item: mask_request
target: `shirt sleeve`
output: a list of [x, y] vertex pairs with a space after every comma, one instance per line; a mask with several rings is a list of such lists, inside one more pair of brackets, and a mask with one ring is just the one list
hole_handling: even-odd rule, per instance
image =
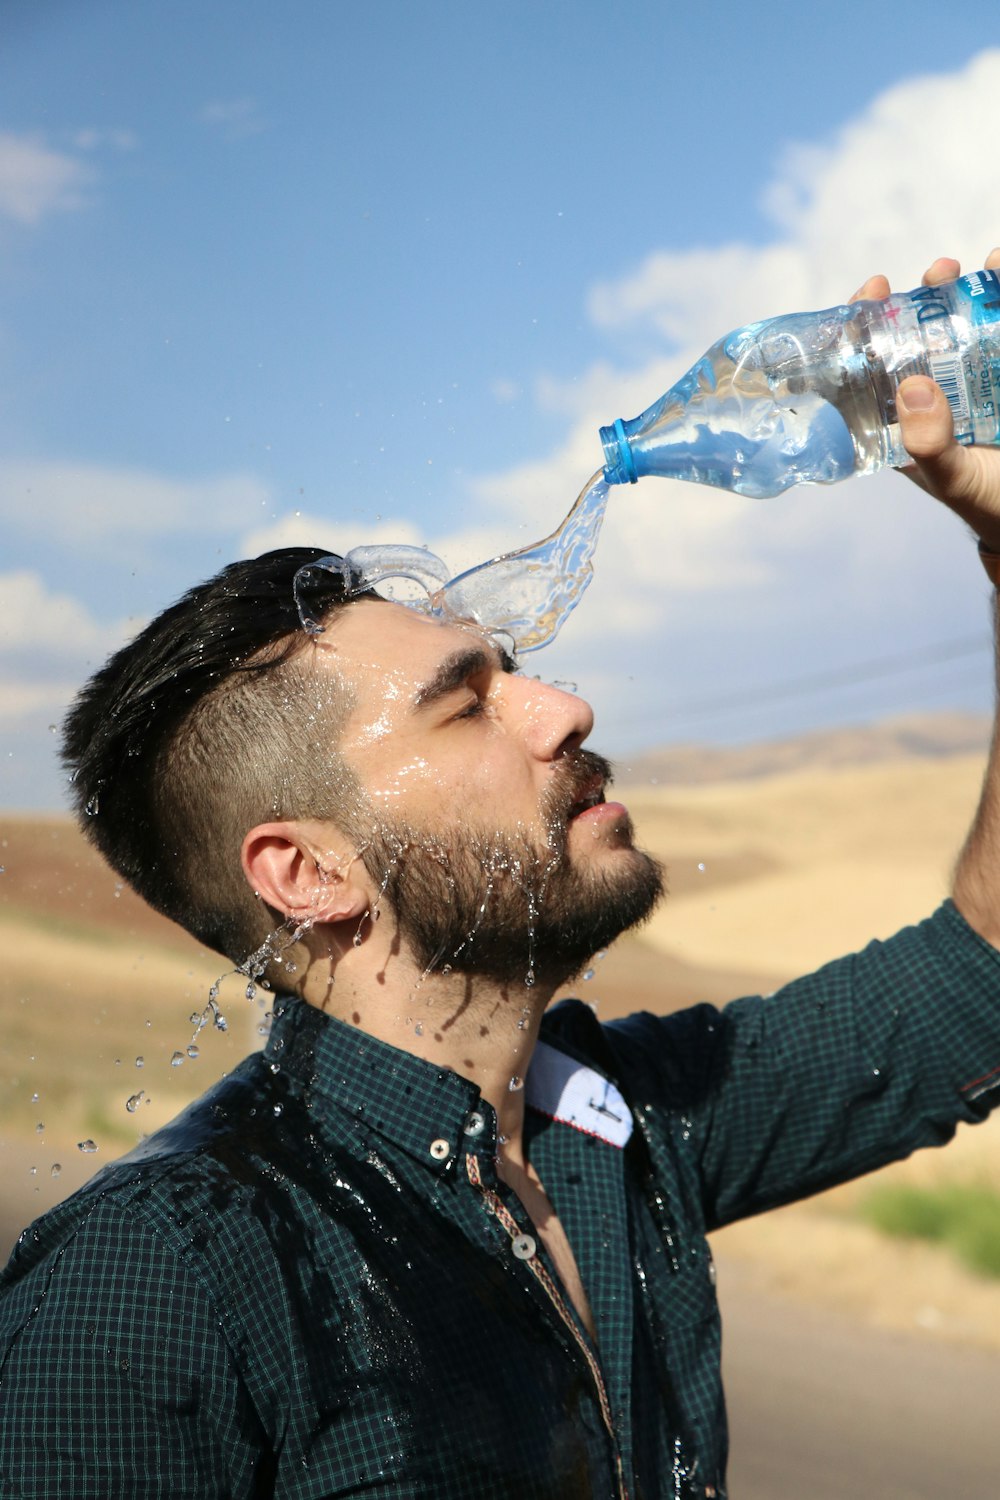
[[32, 1500], [106, 1500], [138, 1496], [176, 1500], [205, 1500], [254, 1493], [253, 1476], [261, 1449], [253, 1415], [209, 1296], [181, 1255], [151, 1228], [110, 1201], [98, 1202], [75, 1230], [20, 1278], [15, 1277], [17, 1255], [7, 1273], [8, 1286], [0, 1303], [0, 1493]]
[[680, 1135], [692, 1157], [708, 1229], [811, 1194], [951, 1138], [959, 1122], [979, 1122], [1000, 1099], [1000, 954], [969, 927], [951, 902], [946, 902], [930, 919], [832, 964], [769, 995], [742, 998], [719, 1011], [706, 1005], [674, 1017], [641, 1017], [628, 1040], [628, 1052], [640, 1062], [645, 1086], [665, 1115], [682, 1116]]

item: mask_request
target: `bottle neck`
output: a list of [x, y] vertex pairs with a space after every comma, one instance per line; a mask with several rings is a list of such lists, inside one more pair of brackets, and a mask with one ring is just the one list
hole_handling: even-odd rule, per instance
[[605, 457], [604, 479], [609, 484], [637, 483], [639, 477], [626, 428], [626, 424], [619, 418], [610, 426], [600, 428], [600, 435]]

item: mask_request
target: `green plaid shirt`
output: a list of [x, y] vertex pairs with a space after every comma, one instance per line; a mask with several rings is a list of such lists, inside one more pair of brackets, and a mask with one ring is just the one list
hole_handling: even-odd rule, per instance
[[719, 1370], [719, 1322], [706, 1231], [949, 1139], [958, 1120], [977, 1121], [1000, 1094], [1000, 959], [947, 902], [931, 919], [766, 997], [599, 1025], [587, 1006], [568, 1001], [550, 1011], [528, 1081], [527, 1147], [572, 1243], [597, 1325], [593, 1345], [567, 1301], [521, 1203], [495, 1176], [496, 1118], [472, 1082], [384, 1044], [294, 999], [279, 1002], [269, 1044], [178, 1119], [25, 1232], [4, 1275], [0, 1317], [0, 1494], [42, 1500], [370, 1496], [428, 1500], [567, 1500], [725, 1495], [726, 1428]]

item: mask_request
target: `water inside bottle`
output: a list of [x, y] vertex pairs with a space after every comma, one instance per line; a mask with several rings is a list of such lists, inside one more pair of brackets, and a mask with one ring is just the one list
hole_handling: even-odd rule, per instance
[[358, 547], [342, 558], [332, 556], [304, 566], [295, 576], [294, 589], [300, 620], [310, 634], [319, 634], [323, 626], [310, 610], [308, 601], [316, 570], [342, 574], [348, 598], [389, 580], [405, 579], [425, 590], [426, 598], [400, 600], [438, 618], [472, 622], [492, 634], [505, 635], [517, 654], [535, 650], [552, 642], [588, 588], [592, 575], [592, 558], [603, 522], [609, 487], [599, 470], [584, 488], [559, 528], [550, 535], [517, 551], [502, 554], [451, 577], [446, 564], [428, 549], [394, 544]]
[[[850, 429], [836, 402], [845, 372], [836, 369], [833, 390], [796, 389], [796, 380], [782, 381], [759, 338], [759, 324], [715, 345], [654, 406], [623, 428], [631, 441], [633, 459], [638, 475], [655, 474], [722, 487], [753, 498], [775, 495], [796, 483], [834, 483], [856, 471], [857, 457]], [[800, 348], [791, 368], [800, 373], [806, 368]]]

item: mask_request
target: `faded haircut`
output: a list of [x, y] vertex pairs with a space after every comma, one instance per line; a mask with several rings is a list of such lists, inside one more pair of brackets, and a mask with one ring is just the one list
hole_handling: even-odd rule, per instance
[[[77, 815], [86, 834], [113, 867], [149, 904], [235, 963], [242, 964], [281, 919], [252, 892], [240, 866], [241, 841], [252, 827], [271, 820], [309, 817], [336, 820], [350, 781], [335, 748], [351, 699], [332, 673], [313, 673], [309, 636], [300, 623], [292, 586], [297, 570], [330, 554], [319, 548], [289, 548], [232, 564], [194, 587], [115, 653], [82, 689], [65, 719], [62, 751]], [[342, 573], [311, 569], [309, 614], [328, 625], [338, 608], [353, 599], [379, 600], [372, 591], [350, 592]]]

